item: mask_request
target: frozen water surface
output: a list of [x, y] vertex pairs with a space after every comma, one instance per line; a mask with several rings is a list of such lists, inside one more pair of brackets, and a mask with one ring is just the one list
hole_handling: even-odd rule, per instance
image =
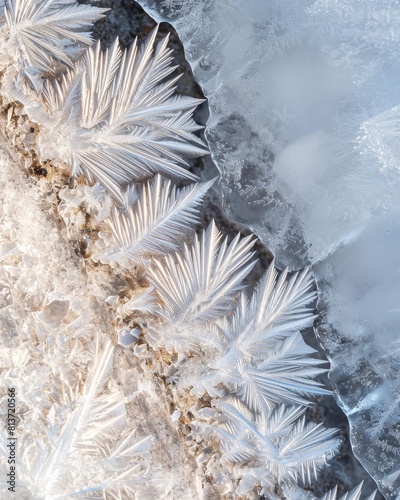
[[210, 117], [207, 127], [207, 136], [212, 154], [222, 176], [221, 186], [226, 208], [232, 217], [249, 225], [276, 254], [277, 261], [294, 269], [313, 263], [326, 311], [320, 329], [320, 337], [332, 360], [332, 379], [338, 399], [350, 419], [355, 452], [388, 498], [396, 498], [400, 488], [400, 195], [400, 3], [388, 0], [269, 0], [211, 0], [186, 2], [182, 0], [140, 0], [141, 5], [158, 20], [172, 23], [180, 35], [196, 78], [209, 99]]

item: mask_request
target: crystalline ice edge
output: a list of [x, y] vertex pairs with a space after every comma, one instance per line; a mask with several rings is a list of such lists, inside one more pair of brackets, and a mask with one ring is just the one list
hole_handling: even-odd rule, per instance
[[388, 497], [393, 498], [400, 489], [399, 381], [400, 329], [400, 236], [399, 225], [400, 199], [400, 88], [398, 84], [400, 69], [400, 6], [397, 1], [365, 0], [269, 0], [213, 0], [185, 2], [181, 0], [140, 0], [141, 5], [158, 21], [168, 21], [177, 29], [196, 78], [209, 100], [210, 118], [207, 124], [207, 137], [213, 158], [221, 172], [221, 187], [226, 208], [232, 217], [250, 226], [275, 253], [281, 265], [298, 268], [312, 262], [326, 309], [319, 335], [332, 361], [332, 380], [338, 400], [349, 417], [354, 451]]

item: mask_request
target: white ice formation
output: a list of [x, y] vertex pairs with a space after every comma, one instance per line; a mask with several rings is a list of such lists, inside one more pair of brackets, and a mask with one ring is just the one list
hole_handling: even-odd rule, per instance
[[[17, 498], [51, 499], [64, 497], [132, 499], [177, 498], [251, 498], [262, 494], [269, 498], [312, 498], [301, 486], [311, 486], [341, 445], [337, 431], [305, 420], [304, 414], [313, 397], [330, 393], [315, 378], [327, 370], [299, 333], [313, 325], [316, 295], [311, 271], [278, 274], [273, 263], [253, 291], [242, 284], [255, 264], [253, 236], [225, 239], [212, 221], [198, 236], [193, 234], [199, 219], [198, 209], [212, 180], [178, 188], [172, 181], [196, 181], [184, 158], [206, 154], [206, 145], [194, 134], [199, 128], [191, 116], [199, 100], [174, 95], [176, 79], [166, 38], [156, 43], [157, 30], [124, 52], [117, 41], [106, 51], [90, 40], [90, 25], [105, 12], [67, 0], [0, 0], [1, 65], [1, 186], [3, 202], [0, 224], [1, 294], [1, 386], [16, 388]], [[2, 428], [1, 449], [2, 497], [9, 498], [7, 448], [10, 426]], [[3, 390], [0, 411], [5, 422], [7, 391]], [[346, 498], [360, 499], [361, 485]], [[322, 498], [335, 498], [336, 489]]]

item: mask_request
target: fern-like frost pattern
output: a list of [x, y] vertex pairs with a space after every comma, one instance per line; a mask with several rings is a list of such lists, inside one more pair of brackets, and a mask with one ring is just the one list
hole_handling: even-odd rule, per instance
[[164, 344], [175, 345], [177, 351], [190, 350], [194, 332], [198, 335], [206, 329], [208, 324], [221, 318], [229, 311], [236, 292], [242, 288], [241, 280], [249, 273], [255, 263], [251, 249], [255, 241], [252, 235], [241, 239], [239, 233], [229, 245], [226, 237], [225, 240], [213, 221], [202, 233], [200, 237], [196, 236], [192, 245], [185, 245], [183, 252], [173, 255], [169, 255], [162, 260], [154, 261], [154, 265], [149, 270], [149, 280], [155, 288], [162, 302], [160, 315], [166, 323], [161, 327]]
[[[317, 477], [318, 470], [335, 454], [339, 447], [340, 441], [335, 435], [337, 430], [325, 429], [319, 424], [306, 424], [303, 415], [304, 409], [286, 407], [282, 406], [271, 414], [268, 419], [255, 419], [249, 411], [236, 401], [214, 403], [221, 413], [221, 423], [216, 432], [220, 434], [224, 460], [235, 463], [250, 463], [250, 472], [244, 472], [242, 481], [250, 488], [259, 485], [266, 487], [272, 485], [267, 479], [272, 477], [277, 478], [280, 484], [300, 482], [304, 484], [311, 484]], [[238, 492], [244, 493], [242, 484]]]
[[192, 133], [200, 128], [192, 118], [193, 111], [201, 101], [190, 97], [173, 95], [178, 77], [171, 78], [162, 83], [175, 69], [170, 63], [172, 59], [167, 37], [156, 44], [156, 29], [141, 46], [136, 40], [128, 50], [121, 50], [118, 40], [108, 49], [102, 52], [99, 41], [94, 48], [89, 48], [81, 63], [64, 75], [61, 82], [49, 82], [44, 91], [46, 106], [51, 119], [51, 128], [46, 133], [57, 140], [50, 145], [46, 140], [40, 144], [41, 156], [69, 162], [74, 176], [83, 174], [91, 181], [95, 180], [103, 184], [114, 197], [122, 203], [122, 188], [132, 181], [142, 182], [159, 173], [168, 177], [195, 180], [195, 176], [188, 171], [184, 157], [193, 157], [206, 154], [207, 150], [202, 141]]
[[54, 75], [61, 69], [60, 64], [72, 67], [82, 54], [86, 47], [92, 44], [91, 34], [93, 23], [100, 18], [107, 9], [96, 8], [88, 5], [79, 5], [75, 0], [4, 0], [0, 14], [0, 40], [2, 48], [0, 50], [0, 63], [4, 66], [11, 63], [17, 71], [20, 76], [24, 76], [34, 87], [40, 88], [41, 79], [48, 75]]
[[196, 223], [200, 221], [198, 207], [210, 187], [214, 181], [191, 185], [184, 188], [178, 189], [168, 180], [163, 180], [160, 175], [156, 175], [154, 179], [143, 186], [136, 202], [131, 204], [127, 198], [124, 210], [119, 209], [114, 205], [109, 222], [113, 237], [108, 247], [96, 255], [96, 259], [105, 263], [116, 262], [122, 266], [128, 267], [134, 263], [144, 263], [153, 255], [162, 255], [179, 250], [185, 236], [191, 233]]
[[213, 381], [212, 371], [206, 375], [205, 382], [216, 386], [222, 383], [234, 389], [252, 411], [261, 415], [273, 409], [275, 405], [285, 401], [292, 404], [307, 405], [309, 401], [305, 398], [315, 394], [331, 394], [314, 378], [327, 370], [318, 367], [323, 361], [310, 357], [315, 351], [305, 343], [299, 331], [311, 326], [315, 317], [311, 308], [307, 309], [306, 305], [315, 299], [315, 293], [312, 289], [313, 283], [311, 275], [308, 270], [287, 280], [287, 271], [283, 272], [276, 283], [277, 274], [273, 262], [250, 299], [242, 292], [233, 317], [222, 330], [221, 343], [219, 347], [219, 355], [209, 365], [213, 370], [215, 379]]

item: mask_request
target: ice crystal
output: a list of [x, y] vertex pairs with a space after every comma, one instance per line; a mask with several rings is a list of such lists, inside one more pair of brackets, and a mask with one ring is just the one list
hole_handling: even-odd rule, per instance
[[251, 250], [255, 240], [252, 235], [241, 239], [239, 233], [228, 246], [227, 238], [223, 239], [214, 222], [211, 222], [207, 229], [203, 231], [200, 237], [196, 236], [191, 246], [185, 245], [183, 253], [177, 253], [173, 256], [169, 255], [162, 260], [155, 260], [148, 271], [149, 279], [161, 299], [162, 307], [159, 314], [167, 324], [161, 327], [162, 343], [166, 345], [175, 344], [177, 352], [183, 352], [199, 339], [198, 335], [206, 328], [209, 323], [223, 317], [230, 310], [233, 300], [237, 293], [243, 286], [241, 282], [255, 264]]
[[114, 206], [109, 221], [114, 238], [112, 246], [96, 255], [96, 259], [106, 263], [115, 261], [128, 268], [133, 263], [141, 262], [152, 255], [163, 254], [178, 250], [186, 234], [192, 231], [199, 220], [198, 207], [213, 181], [192, 185], [178, 190], [170, 181], [163, 181], [162, 177], [158, 175], [143, 187], [136, 203], [127, 206], [123, 211]]
[[[200, 387], [204, 386], [211, 395], [215, 391], [211, 388], [222, 383], [238, 395], [252, 410], [260, 415], [273, 409], [275, 405], [283, 402], [302, 405], [309, 404], [306, 398], [313, 394], [330, 394], [321, 384], [312, 379], [327, 370], [317, 366], [326, 362], [308, 356], [316, 352], [304, 342], [299, 331], [312, 325], [314, 317], [312, 309], [306, 307], [315, 297], [312, 278], [308, 270], [303, 271], [300, 275], [296, 273], [288, 280], [286, 271], [280, 274], [278, 282], [275, 268], [273, 262], [250, 299], [242, 293], [234, 314], [233, 318], [220, 326], [212, 343], [218, 352], [208, 363], [208, 370], [198, 382]], [[206, 340], [211, 339], [209, 334]]]
[[[229, 402], [215, 401], [215, 405], [220, 411], [220, 426], [214, 430], [219, 436], [223, 453], [223, 460], [235, 463], [248, 463], [249, 469], [243, 472], [243, 478], [249, 490], [257, 484], [264, 486], [273, 486], [272, 478], [277, 478], [281, 484], [295, 484], [299, 481], [305, 484], [310, 484], [317, 476], [317, 472], [336, 452], [340, 445], [340, 439], [335, 437], [336, 429], [324, 429], [321, 424], [306, 424], [303, 415], [304, 410], [297, 407], [288, 407], [280, 406], [266, 419], [258, 419], [241, 404], [236, 399]], [[244, 493], [242, 485], [239, 493]]]
[[193, 180], [197, 178], [187, 170], [187, 164], [183, 158], [207, 154], [207, 150], [201, 140], [192, 133], [201, 128], [192, 120], [192, 113], [201, 101], [190, 97], [174, 95], [177, 77], [166, 79], [175, 69], [170, 63], [172, 59], [167, 37], [155, 44], [157, 32], [156, 28], [140, 46], [136, 40], [128, 50], [121, 50], [117, 39], [109, 50], [102, 51], [98, 42], [94, 48], [89, 48], [79, 65], [65, 74], [60, 81], [51, 81], [44, 90], [44, 99], [51, 120], [42, 137], [52, 137], [51, 142], [41, 139], [39, 147], [42, 158], [53, 158], [61, 162], [68, 162], [72, 167], [72, 175], [84, 174], [90, 181], [96, 180], [104, 185], [115, 198], [123, 202], [121, 188], [131, 181], [143, 181], [159, 173], [173, 177]]
[[134, 295], [129, 301], [125, 303], [119, 308], [118, 312], [123, 316], [129, 316], [132, 312], [136, 311], [140, 311], [146, 313], [156, 313], [158, 306], [153, 286], [148, 288]]
[[82, 54], [85, 48], [92, 43], [91, 33], [93, 24], [107, 9], [96, 8], [88, 5], [78, 5], [75, 0], [3, 0], [0, 16], [0, 63], [3, 67], [10, 63], [15, 69], [29, 80], [31, 84], [40, 87], [40, 78], [53, 74], [60, 70], [60, 63], [72, 68], [76, 61]]
[[[118, 443], [118, 437], [123, 429], [126, 416], [126, 411], [119, 392], [104, 393], [105, 387], [109, 381], [112, 367], [113, 349], [109, 341], [102, 353], [96, 348], [94, 360], [81, 394], [74, 387], [63, 386], [63, 392], [68, 396], [66, 401], [60, 400], [57, 405], [52, 406], [46, 438], [23, 435], [20, 451], [23, 455], [23, 469], [21, 469], [22, 489], [28, 492], [35, 498], [52, 498], [98, 492], [119, 497], [124, 493], [134, 495], [143, 474], [146, 468], [135, 460], [135, 455], [147, 451], [151, 445], [152, 439], [149, 435], [139, 439], [135, 438], [136, 430], [132, 430]], [[69, 405], [73, 410], [65, 416], [63, 405]]]

